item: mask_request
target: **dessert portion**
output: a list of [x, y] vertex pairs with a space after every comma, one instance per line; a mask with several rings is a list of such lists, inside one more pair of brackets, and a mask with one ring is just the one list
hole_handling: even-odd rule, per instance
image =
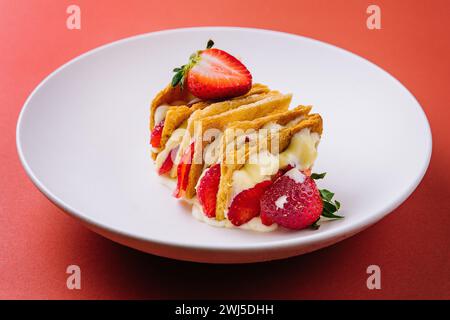
[[173, 196], [193, 204], [193, 216], [214, 226], [237, 227], [261, 231], [271, 231], [279, 226], [297, 230], [309, 227], [318, 228], [319, 221], [343, 218], [335, 214], [340, 208], [340, 203], [333, 200], [334, 193], [324, 189], [318, 189], [315, 180], [324, 178], [325, 174], [316, 174], [311, 172], [317, 153], [317, 148], [322, 134], [323, 122], [320, 115], [311, 113], [312, 106], [298, 106], [289, 110], [292, 95], [272, 90], [262, 84], [253, 84], [251, 74], [240, 61], [223, 50], [212, 48], [214, 44], [210, 39], [205, 50], [200, 50], [191, 55], [187, 64], [175, 69], [172, 82], [155, 97], [151, 105], [150, 123], [152, 154], [158, 174], [177, 182]]
[[177, 176], [177, 188], [175, 192], [176, 197], [185, 197], [189, 199], [195, 195], [195, 186], [202, 172], [211, 161], [205, 162], [205, 156], [211, 157], [213, 152], [218, 156], [222, 133], [229, 122], [244, 120], [253, 120], [267, 114], [273, 114], [287, 110], [291, 99], [291, 95], [285, 95], [271, 91], [266, 94], [258, 95], [253, 95], [243, 99], [237, 99], [220, 103], [220, 105], [214, 104], [203, 110], [194, 114], [188, 122], [186, 131], [179, 148], [177, 157], [178, 161]]
[[[248, 104], [263, 99], [270, 90], [265, 86], [257, 84], [253, 85], [249, 92], [241, 97], [233, 99], [232, 101], [205, 101], [194, 97], [186, 88], [182, 88], [178, 86], [174, 87], [170, 83], [164, 90], [159, 93], [153, 101], [151, 107], [150, 127], [151, 133], [152, 156], [156, 163], [157, 170], [161, 174], [169, 173], [173, 167], [173, 156], [182, 152], [178, 152], [179, 146], [190, 122], [189, 132], [193, 133], [195, 119], [234, 109], [242, 105]], [[171, 177], [176, 177], [176, 170], [170, 173]]]

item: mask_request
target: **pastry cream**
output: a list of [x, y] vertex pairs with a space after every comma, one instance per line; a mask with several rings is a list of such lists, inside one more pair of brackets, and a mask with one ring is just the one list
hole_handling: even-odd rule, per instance
[[170, 106], [167, 104], [162, 104], [156, 108], [154, 116], [154, 121], [155, 125], [159, 125], [158, 124], [165, 119], [167, 112]]
[[178, 100], [174, 101], [169, 104], [162, 104], [157, 107], [154, 114], [154, 121], [155, 125], [159, 124], [161, 121], [165, 119], [168, 109], [172, 106], [177, 106], [184, 105], [187, 103], [186, 102], [181, 100]]
[[266, 180], [270, 180], [272, 176], [278, 172], [279, 166], [278, 156], [272, 154], [266, 150], [260, 152], [257, 154], [255, 153], [244, 166], [240, 170], [236, 170], [233, 174], [232, 193], [232, 198], [241, 192], [247, 189], [251, 188], [257, 184]]
[[311, 133], [309, 128], [305, 128], [297, 133], [293, 136], [289, 145], [287, 149], [280, 154], [280, 167], [283, 168], [290, 164], [291, 165], [300, 169], [303, 170], [310, 168], [313, 164], [317, 156], [317, 147], [320, 140], [319, 134], [314, 132]]
[[[319, 134], [315, 133], [311, 133], [309, 128], [305, 128], [294, 135], [287, 149], [278, 155], [274, 155], [267, 151], [263, 151], [253, 157], [250, 158], [248, 163], [244, 165], [241, 169], [234, 172], [232, 180], [232, 191], [230, 203], [236, 195], [245, 190], [253, 187], [260, 182], [271, 179], [273, 175], [277, 173], [280, 168], [284, 168], [288, 165], [291, 165], [302, 170], [310, 168], [313, 164], [317, 156], [317, 148], [320, 138]], [[296, 179], [300, 179], [300, 177], [295, 176]]]

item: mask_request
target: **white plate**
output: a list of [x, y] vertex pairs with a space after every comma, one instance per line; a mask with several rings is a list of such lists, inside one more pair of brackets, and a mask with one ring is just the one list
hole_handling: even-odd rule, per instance
[[[426, 171], [431, 153], [431, 132], [425, 115], [417, 101], [398, 81], [377, 66], [358, 56], [333, 46], [303, 37], [270, 31], [238, 28], [212, 28], [208, 27], [157, 32], [122, 40], [91, 51], [71, 61], [53, 73], [39, 85], [26, 102], [20, 115], [17, 127], [17, 146], [22, 164], [35, 185], [52, 201], [93, 230], [117, 242], [154, 254], [184, 260], [218, 263], [250, 262], [277, 259], [304, 253], [330, 245], [351, 236], [379, 220], [403, 202], [417, 186]], [[267, 233], [212, 227], [193, 219], [188, 206], [176, 201], [155, 174], [150, 155], [148, 123], [149, 103], [154, 95], [170, 81], [172, 69], [186, 62], [191, 53], [203, 47], [209, 38], [214, 39], [217, 46], [241, 58], [252, 73], [255, 81], [267, 84], [272, 88], [294, 94], [294, 103], [312, 104], [324, 119], [324, 131], [315, 168], [316, 172], [328, 171], [327, 178], [318, 186], [332, 189], [342, 204], [343, 220], [327, 223], [318, 230], [289, 231], [283, 230]]]

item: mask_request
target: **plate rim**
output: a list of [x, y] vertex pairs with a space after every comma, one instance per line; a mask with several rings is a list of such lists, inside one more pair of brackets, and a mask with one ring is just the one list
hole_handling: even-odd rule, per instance
[[[322, 243], [341, 237], [338, 241], [342, 240], [357, 233], [379, 221], [396, 209], [412, 194], [422, 180], [429, 166], [432, 153], [432, 133], [429, 121], [422, 107], [414, 95], [396, 78], [388, 72], [373, 62], [351, 51], [323, 41], [308, 37], [291, 33], [260, 28], [237, 27], [231, 26], [204, 26], [200, 27], [177, 28], [162, 30], [135, 35], [104, 44], [85, 52], [66, 62], [52, 72], [41, 81], [30, 94], [23, 105], [19, 114], [16, 127], [16, 146], [20, 161], [27, 175], [40, 192], [56, 205], [71, 216], [81, 222], [120, 236], [143, 242], [183, 249], [189, 249], [207, 251], [213, 250], [217, 252], [250, 251], [263, 248], [268, 250], [281, 249], [291, 249], [316, 243]], [[102, 223], [76, 210], [57, 196], [42, 183], [30, 167], [24, 154], [21, 138], [22, 121], [29, 105], [36, 93], [48, 82], [66, 68], [80, 60], [86, 58], [103, 50], [143, 38], [168, 34], [207, 30], [220, 31], [268, 33], [278, 36], [313, 42], [350, 55], [371, 65], [389, 77], [398, 86], [409, 94], [415, 103], [415, 108], [425, 125], [426, 141], [426, 157], [421, 169], [416, 175], [414, 182], [400, 194], [397, 199], [369, 217], [362, 217], [349, 225], [337, 226], [322, 233], [314, 233], [303, 237], [259, 242], [251, 244], [246, 243], [240, 244], [215, 245], [201, 244], [187, 244], [176, 241], [155, 239], [150, 236], [143, 236], [130, 233]]]

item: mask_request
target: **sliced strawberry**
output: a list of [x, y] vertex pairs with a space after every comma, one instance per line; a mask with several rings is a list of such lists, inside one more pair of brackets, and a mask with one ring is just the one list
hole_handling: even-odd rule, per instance
[[179, 68], [174, 69], [175, 74], [172, 80], [172, 85], [175, 86], [179, 84], [184, 87], [185, 81], [189, 91], [198, 98], [206, 100], [213, 99], [221, 99], [234, 97], [242, 95], [248, 92], [252, 85], [252, 76], [248, 70], [238, 59], [224, 51], [219, 49], [211, 48], [214, 43], [210, 40], [207, 45], [207, 49], [198, 51], [191, 56], [189, 63]]
[[220, 164], [215, 164], [206, 170], [202, 178], [199, 182], [197, 189], [197, 196], [199, 201], [203, 208], [204, 213], [209, 217], [215, 217], [216, 213], [216, 206], [217, 194], [219, 186], [221, 171]]
[[173, 160], [177, 152], [178, 148], [177, 146], [176, 148], [172, 149], [167, 157], [164, 161], [161, 167], [159, 168], [158, 173], [159, 175], [163, 175], [167, 173], [172, 169], [173, 165]]
[[180, 198], [182, 194], [186, 189], [188, 184], [190, 170], [194, 153], [194, 142], [192, 142], [189, 148], [185, 152], [181, 158], [177, 168], [177, 186], [173, 196]]
[[265, 226], [270, 226], [274, 223], [271, 218], [266, 215], [260, 215], [261, 220], [262, 224], [267, 225]]
[[[271, 181], [265, 181], [261, 183], [256, 185], [254, 188], [246, 190], [237, 195], [233, 200], [232, 207], [234, 202], [237, 201], [247, 202], [247, 197], [252, 199], [248, 202], [248, 206], [245, 206], [244, 211], [246, 212], [238, 214], [239, 218], [233, 218], [234, 214], [232, 211], [231, 215], [232, 219], [234, 219], [238, 222], [245, 221], [240, 224], [247, 222], [256, 216], [260, 215], [260, 210], [259, 205], [260, 199], [266, 189], [275, 181], [285, 173], [293, 167], [289, 165], [288, 167], [279, 170], [274, 176]], [[261, 221], [264, 225], [269, 226], [273, 224], [273, 221], [267, 216], [261, 216]], [[228, 219], [230, 219], [230, 215], [231, 207], [228, 213]], [[234, 205], [241, 206], [240, 204]]]
[[207, 49], [200, 53], [198, 62], [189, 70], [187, 77], [187, 82], [188, 90], [195, 96], [201, 99], [214, 99], [235, 97], [245, 94], [250, 90], [252, 83], [252, 76], [245, 66], [241, 62], [231, 55], [219, 49]]
[[275, 181], [267, 190], [261, 198], [261, 217], [263, 221], [272, 221], [280, 225], [290, 229], [302, 229], [311, 225], [318, 220], [323, 210], [323, 204], [321, 196], [317, 187], [313, 179], [306, 175], [296, 168], [293, 168]]
[[160, 145], [162, 133], [164, 126], [164, 120], [161, 121], [161, 122], [156, 125], [153, 129], [151, 133], [151, 143], [152, 147], [156, 148], [160, 148]]
[[263, 194], [272, 183], [271, 179], [257, 184], [252, 188], [243, 191], [235, 196], [228, 211], [228, 218], [234, 225], [239, 226], [249, 221], [260, 214], [260, 199]]

